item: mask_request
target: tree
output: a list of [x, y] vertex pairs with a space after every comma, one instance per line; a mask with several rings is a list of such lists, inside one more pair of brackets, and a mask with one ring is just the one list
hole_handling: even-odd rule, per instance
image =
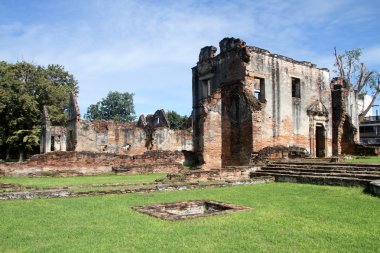
[[66, 116], [65, 112], [68, 110], [69, 102], [69, 98], [71, 93], [78, 94], [79, 90], [78, 83], [74, 76], [68, 72], [64, 70], [64, 67], [60, 65], [49, 65], [44, 71], [44, 76], [48, 83], [43, 88], [39, 93], [44, 95], [39, 99], [39, 110], [42, 111], [44, 105], [47, 106], [48, 111], [51, 122], [54, 125], [66, 125]]
[[107, 96], [100, 101], [95, 104], [90, 105], [87, 110], [87, 113], [83, 116], [87, 119], [92, 120], [113, 120], [118, 121], [131, 122], [136, 119], [133, 101], [134, 94], [126, 92], [125, 93], [121, 93], [114, 91], [110, 91]]
[[32, 151], [35, 146], [39, 144], [39, 139], [40, 129], [38, 126], [34, 126], [33, 129], [29, 130], [18, 130], [14, 131], [12, 135], [7, 139], [7, 143], [12, 145], [18, 148], [19, 152], [19, 162], [23, 161], [25, 158], [25, 152], [28, 151]]
[[359, 121], [363, 120], [365, 116], [372, 107], [374, 103], [380, 92], [380, 75], [375, 71], [367, 71], [365, 64], [360, 62], [360, 58], [362, 53], [360, 49], [356, 49], [347, 51], [343, 54], [338, 54], [335, 46], [334, 50], [335, 62], [334, 66], [337, 68], [333, 71], [338, 74], [338, 76], [346, 81], [348, 85], [349, 85], [361, 95], [369, 94], [373, 97], [370, 103], [359, 115]]
[[24, 157], [24, 152], [26, 149], [23, 144], [23, 135], [31, 135], [24, 131], [32, 130], [34, 127], [39, 125], [39, 114], [37, 102], [34, 98], [35, 94], [33, 87], [34, 83], [38, 82], [40, 77], [36, 72], [35, 66], [23, 62], [16, 64], [10, 64], [2, 63], [1, 79], [0, 82], [2, 93], [2, 99], [3, 104], [0, 112], [1, 124], [3, 130], [1, 138], [2, 138], [2, 144], [6, 146], [6, 159], [10, 159], [10, 151], [13, 147], [19, 151], [19, 158], [21, 161]]
[[64, 110], [68, 108], [69, 96], [72, 92], [77, 93], [78, 89], [77, 82], [72, 75], [65, 71], [63, 67], [58, 65], [50, 65], [46, 68], [41, 66], [37, 66], [26, 62], [19, 62], [15, 64], [11, 64], [4, 62], [0, 62], [0, 146], [5, 147], [5, 158], [10, 159], [10, 150], [18, 150], [20, 161], [24, 159], [26, 151], [30, 151], [38, 144], [40, 128], [40, 120], [44, 104], [49, 110], [49, 114], [53, 124], [63, 125], [66, 121]]
[[175, 129], [180, 129], [182, 125], [186, 122], [187, 118], [186, 114], [185, 116], [182, 116], [177, 113], [178, 112], [172, 111], [168, 111], [167, 113], [168, 119], [170, 123], [170, 128]]

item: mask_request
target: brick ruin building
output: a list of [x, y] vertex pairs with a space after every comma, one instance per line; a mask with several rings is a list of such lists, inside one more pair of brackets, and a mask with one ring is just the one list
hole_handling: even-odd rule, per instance
[[102, 152], [120, 154], [135, 155], [142, 154], [147, 151], [152, 150], [181, 151], [192, 151], [192, 132], [191, 128], [176, 130], [169, 127], [169, 122], [166, 114], [164, 110], [157, 110], [154, 115], [141, 115], [137, 123], [96, 120], [92, 121], [80, 119], [80, 114], [75, 95], [71, 95], [69, 105], [67, 127], [51, 126], [47, 110], [44, 108], [42, 123], [43, 121], [40, 147], [41, 153], [45, 153], [53, 151], [77, 151]]
[[141, 116], [136, 124], [110, 121], [95, 121], [81, 120], [75, 95], [70, 96], [67, 127], [50, 126], [47, 109], [44, 110], [41, 143], [41, 154], [53, 151], [84, 151], [133, 155], [138, 155], [150, 150], [183, 151], [194, 151], [195, 161], [205, 169], [218, 168], [234, 165], [246, 165], [250, 162], [251, 154], [267, 149], [297, 147], [308, 151], [311, 157], [331, 157], [332, 155], [351, 154], [357, 152], [358, 130], [356, 93], [341, 80], [335, 78], [330, 82], [330, 71], [305, 61], [297, 61], [287, 57], [271, 53], [267, 50], [247, 45], [243, 40], [232, 38], [226, 38], [219, 42], [220, 53], [216, 54], [216, 47], [208, 46], [201, 49], [198, 63], [192, 70], [193, 111], [185, 130], [174, 130], [169, 128], [169, 122], [164, 110], [159, 110], [153, 115]]
[[213, 46], [208, 46], [201, 49], [197, 65], [192, 68], [193, 116], [193, 141], [194, 151], [199, 162], [204, 164], [204, 168], [217, 168], [233, 165], [245, 165], [249, 163], [251, 154], [269, 147], [300, 147], [309, 151], [311, 157], [327, 157], [353, 151], [358, 137], [356, 129], [358, 128], [356, 94], [342, 82], [335, 79], [330, 85], [330, 74], [327, 68], [317, 68], [314, 64], [304, 61], [297, 61], [287, 57], [271, 53], [267, 50], [247, 45], [243, 40], [232, 38], [226, 38], [219, 42], [220, 53], [216, 54], [217, 49]]

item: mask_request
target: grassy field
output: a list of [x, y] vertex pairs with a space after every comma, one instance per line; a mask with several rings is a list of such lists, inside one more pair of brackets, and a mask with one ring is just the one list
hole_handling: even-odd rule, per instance
[[350, 159], [344, 161], [347, 163], [351, 163], [356, 164], [354, 163], [363, 164], [380, 164], [380, 156], [364, 156], [360, 157], [353, 157], [353, 159]]
[[113, 174], [105, 174], [93, 176], [64, 177], [0, 177], [0, 183], [7, 183], [20, 184], [24, 186], [51, 187], [52, 186], [74, 185], [93, 184], [118, 183], [125, 183], [148, 182], [152, 182], [157, 179], [165, 178], [166, 174], [161, 174], [159, 173], [153, 174], [125, 175], [117, 175]]
[[[362, 193], [363, 188], [350, 188], [282, 183], [268, 184], [209, 189], [142, 194], [110, 195], [62, 199], [43, 199], [4, 201], [0, 202], [0, 252], [379, 252], [380, 246], [379, 236], [380, 232], [380, 199]], [[211, 199], [256, 208], [253, 210], [225, 215], [181, 221], [165, 221], [133, 211], [131, 206], [164, 202], [182, 201], [192, 199]]]

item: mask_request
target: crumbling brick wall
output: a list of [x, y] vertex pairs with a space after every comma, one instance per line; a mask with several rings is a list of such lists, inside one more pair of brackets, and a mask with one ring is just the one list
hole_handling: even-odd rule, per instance
[[[164, 110], [158, 110], [152, 115], [141, 115], [137, 123], [120, 122], [99, 120], [89, 121], [80, 119], [79, 109], [75, 95], [71, 94], [70, 99], [67, 124], [66, 128], [62, 127], [51, 127], [46, 107], [42, 118], [43, 122], [41, 140], [41, 153], [53, 151], [77, 151], [102, 152], [122, 154], [141, 154], [148, 150], [158, 150], [179, 151], [183, 150], [192, 151], [192, 129], [190, 123], [190, 128], [178, 130], [170, 129], [170, 123]], [[56, 148], [51, 150], [51, 136], [59, 138], [54, 143]]]
[[72, 93], [70, 96], [69, 101], [68, 115], [67, 120], [67, 124], [66, 128], [67, 130], [66, 147], [67, 151], [72, 151], [76, 150], [77, 142], [78, 137], [77, 134], [78, 125], [80, 121], [80, 115], [79, 108], [75, 94]]
[[200, 122], [199, 122], [201, 126], [198, 131], [199, 131], [195, 137], [199, 148], [197, 155], [198, 161], [196, 163], [205, 164], [204, 169], [217, 168], [221, 168], [221, 155], [222, 157], [221, 148], [222, 144], [221, 139], [222, 130], [221, 119], [221, 96], [220, 91], [215, 91], [211, 96], [202, 100], [202, 111], [200, 117]]
[[41, 121], [42, 123], [41, 127], [40, 144], [40, 153], [46, 153], [50, 151], [51, 149], [51, 131], [50, 133], [51, 124], [50, 119], [46, 105], [45, 107], [44, 105], [41, 117]]
[[[253, 83], [256, 78], [264, 80], [264, 86], [265, 96], [260, 99], [262, 109], [257, 112], [253, 124], [256, 131], [253, 139], [255, 152], [270, 146], [297, 146], [306, 148], [311, 154], [312, 158], [316, 156], [315, 137], [316, 126], [320, 124], [324, 128], [325, 134], [325, 156], [330, 156], [332, 151], [331, 146], [331, 131], [332, 127], [331, 122], [331, 96], [329, 84], [329, 71], [326, 69], [318, 69], [315, 65], [308, 62], [300, 62], [284, 56], [273, 54], [266, 50], [255, 47], [249, 47], [249, 51], [251, 56], [247, 69], [248, 74], [244, 81], [247, 83]], [[293, 80], [299, 80], [299, 94], [294, 94]], [[309, 110], [315, 104], [320, 104], [321, 108], [317, 107]]]
[[250, 155], [253, 150], [253, 120], [254, 112], [261, 109], [261, 105], [259, 101], [255, 99], [249, 87], [242, 82], [234, 83], [229, 83], [227, 82], [222, 85], [222, 131], [222, 148], [223, 146], [222, 154], [223, 166], [232, 165], [239, 165], [248, 164], [250, 159]]
[[145, 133], [143, 129], [136, 127], [136, 123], [129, 123], [110, 121], [88, 121], [82, 120], [78, 122], [77, 135], [77, 145], [75, 151], [105, 152], [110, 153], [123, 153], [140, 154], [148, 150], [144, 147], [145, 141]]
[[351, 154], [362, 153], [362, 148], [360, 148], [360, 153], [357, 147], [358, 137], [357, 103], [356, 101], [357, 97], [355, 91], [347, 85], [343, 79], [338, 78], [334, 78], [331, 83], [332, 88], [333, 106], [333, 146], [333, 155], [338, 156], [344, 154]]
[[[192, 155], [185, 152], [177, 151], [148, 151], [141, 155], [120, 155], [112, 153], [78, 152], [53, 152], [32, 156], [26, 163], [8, 163], [0, 162], [0, 175], [11, 176], [34, 176], [55, 175], [54, 172], [64, 173], [64, 175], [70, 175], [71, 172], [74, 175], [82, 174], [83, 175], [111, 172], [112, 167], [123, 166], [137, 166], [142, 168], [146, 167], [149, 169], [155, 165], [159, 166], [162, 164], [170, 165], [174, 169], [179, 170], [183, 164], [187, 164], [188, 161], [192, 159]], [[165, 171], [165, 168], [162, 168], [161, 172], [174, 172], [172, 171]], [[144, 173], [143, 169], [139, 172]], [[151, 172], [149, 170], [145, 172]]]
[[[270, 146], [297, 146], [306, 148], [313, 156], [330, 156], [332, 152], [332, 120], [331, 93], [329, 83], [329, 71], [325, 69], [320, 69], [308, 62], [300, 62], [284, 56], [273, 54], [266, 50], [246, 45], [243, 40], [232, 38], [225, 38], [219, 44], [221, 53], [217, 56], [215, 47], [209, 46], [201, 49], [197, 66], [193, 68], [193, 84], [194, 150], [200, 161], [204, 163], [203, 168], [211, 168], [219, 164], [214, 159], [221, 154], [221, 162], [219, 166], [247, 164], [251, 153]], [[220, 122], [207, 123], [210, 115], [208, 108], [213, 100], [220, 93], [221, 107], [217, 111], [221, 118], [214, 118]]]
[[156, 129], [153, 134], [154, 146], [154, 150], [160, 150], [181, 151], [185, 150], [188, 151], [192, 151], [192, 133], [191, 129], [185, 129], [181, 130], [171, 129], [166, 127], [162, 127]]
[[41, 121], [42, 121], [40, 141], [40, 153], [45, 153], [53, 151], [66, 151], [66, 128], [62, 126], [51, 126], [51, 124], [47, 108], [48, 107], [44, 106]]
[[148, 150], [166, 150], [171, 151], [192, 150], [192, 134], [191, 129], [185, 130], [175, 130], [164, 127], [153, 128], [151, 135], [148, 139], [147, 133], [145, 128], [138, 127], [135, 123], [128, 123], [109, 121], [86, 121], [82, 120], [78, 123], [77, 136], [77, 142], [76, 151], [105, 152], [123, 154], [141, 154]]

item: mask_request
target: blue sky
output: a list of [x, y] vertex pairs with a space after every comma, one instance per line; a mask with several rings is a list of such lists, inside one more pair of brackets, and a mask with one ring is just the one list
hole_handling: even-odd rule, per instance
[[363, 59], [369, 69], [380, 71], [380, 24], [379, 19], [380, 1], [323, 0], [279, 1], [275, 0], [265, 1], [184, 1], [176, 0], [172, 1], [64, 0], [1, 0], [0, 5], [0, 59], [12, 63], [23, 60], [41, 65], [59, 64], [75, 76], [79, 83], [80, 91], [78, 99], [82, 117], [88, 106], [104, 98], [110, 90], [135, 93], [135, 108], [138, 115], [151, 113], [160, 108], [173, 110], [188, 116], [191, 112], [191, 68], [196, 64], [200, 48], [209, 45], [218, 46], [219, 41], [225, 37], [238, 37], [252, 45], [299, 60], [311, 61], [321, 67], [332, 68], [334, 59], [332, 53], [334, 45], [341, 51], [357, 48], [363, 49]]

